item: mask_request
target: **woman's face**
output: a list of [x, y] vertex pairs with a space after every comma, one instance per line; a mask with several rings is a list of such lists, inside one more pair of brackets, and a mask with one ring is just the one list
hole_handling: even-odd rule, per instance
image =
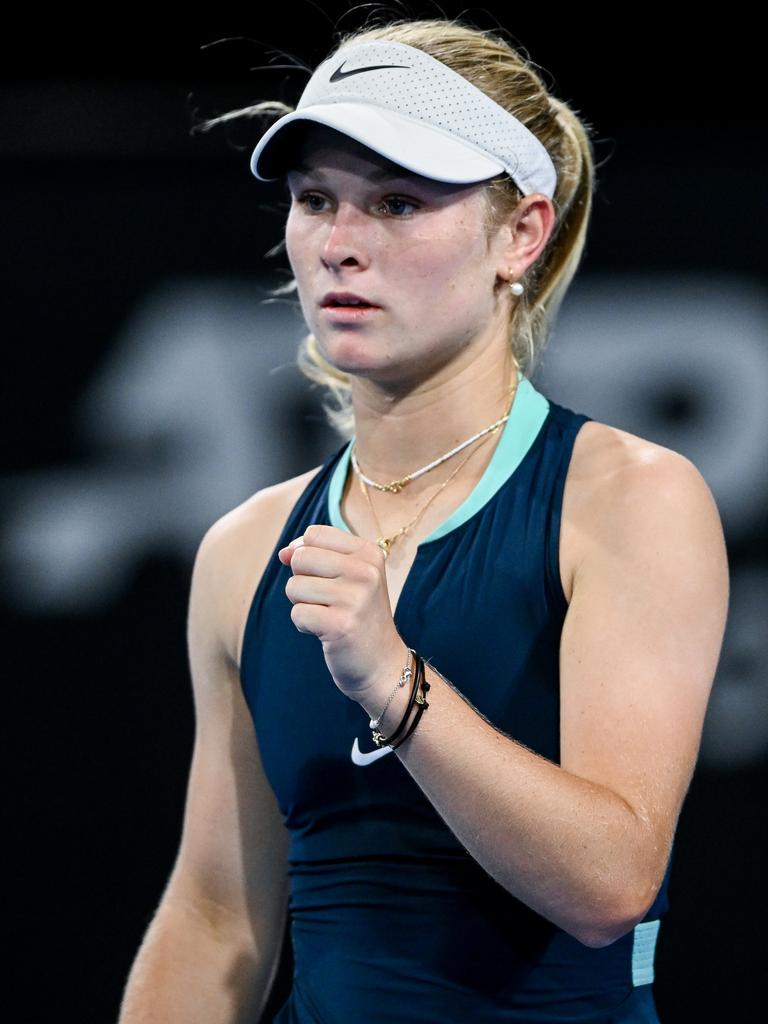
[[[287, 253], [297, 284], [304, 317], [326, 359], [343, 372], [394, 382], [424, 375], [458, 358], [461, 366], [474, 358], [473, 346], [483, 345], [505, 331], [506, 313], [500, 310], [494, 289], [497, 271], [505, 267], [502, 254], [503, 232], [488, 245], [482, 184], [460, 185], [438, 182], [410, 173], [341, 134], [313, 125], [307, 131], [287, 179], [292, 201], [286, 227]], [[331, 292], [353, 293], [374, 306], [365, 309], [337, 308], [323, 303]]]

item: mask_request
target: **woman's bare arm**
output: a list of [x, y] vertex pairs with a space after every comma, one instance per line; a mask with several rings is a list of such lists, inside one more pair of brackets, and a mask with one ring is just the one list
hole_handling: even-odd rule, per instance
[[[395, 752], [468, 852], [508, 891], [589, 946], [600, 947], [616, 940], [642, 919], [655, 898], [664, 875], [681, 805], [689, 785], [698, 753], [706, 707], [720, 653], [728, 606], [728, 563], [720, 519], [708, 487], [696, 468], [679, 454], [654, 446], [656, 454], [626, 457], [604, 478], [584, 514], [584, 529], [592, 534], [576, 576], [561, 639], [561, 764], [553, 764], [493, 727], [437, 672], [428, 666], [429, 707], [412, 736]], [[406, 659], [405, 647], [361, 704], [372, 718], [379, 712]], [[390, 706], [391, 721], [398, 721], [408, 702], [407, 686]], [[312, 526], [304, 535], [311, 545]]]
[[[262, 768], [251, 716], [244, 699], [231, 648], [233, 604], [243, 604], [236, 591], [240, 575], [252, 593], [282, 524], [274, 491], [270, 490], [258, 494], [212, 526], [200, 544], [192, 576], [188, 623], [188, 643], [195, 709], [196, 731], [180, 847], [171, 877], [130, 972], [118, 1024], [256, 1024], [268, 998], [279, 960], [286, 917], [288, 888], [287, 867], [288, 837], [276, 801]], [[253, 535], [261, 538], [253, 552]]]

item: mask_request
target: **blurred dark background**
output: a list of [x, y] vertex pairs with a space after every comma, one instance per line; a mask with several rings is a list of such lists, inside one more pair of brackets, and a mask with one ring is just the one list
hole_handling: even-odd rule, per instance
[[[297, 0], [268, 15], [225, 4], [162, 24], [155, 13], [35, 16], [4, 39], [0, 89], [0, 164], [4, 265], [2, 326], [10, 368], [3, 375], [2, 567], [7, 659], [5, 722], [12, 777], [9, 891], [12, 973], [24, 1021], [114, 1021], [129, 968], [169, 875], [178, 845], [194, 725], [184, 632], [191, 566], [207, 526], [258, 488], [315, 467], [343, 442], [324, 422], [319, 395], [292, 366], [303, 325], [293, 303], [261, 301], [288, 273], [284, 254], [268, 255], [280, 240], [286, 206], [281, 188], [257, 183], [247, 169], [256, 123], [191, 133], [194, 122], [267, 98], [296, 102], [308, 75], [275, 65], [316, 65], [333, 48], [335, 32], [358, 27], [373, 7]], [[535, 383], [554, 400], [685, 453], [712, 487], [723, 518], [732, 574], [729, 622], [698, 765], [678, 829], [668, 914], [660, 930], [654, 990], [662, 1022], [757, 1020], [758, 979], [764, 977], [765, 792], [768, 781], [768, 576], [766, 542], [768, 354], [764, 268], [766, 214], [761, 76], [746, 12], [734, 7], [715, 29], [700, 15], [672, 24], [663, 6], [596, 15], [591, 9], [514, 14], [514, 5], [423, 4], [391, 5], [392, 16], [465, 16], [483, 29], [501, 25], [543, 70], [548, 85], [594, 126], [599, 181], [587, 254]], [[283, 999], [291, 973], [288, 942], [266, 1020]]]

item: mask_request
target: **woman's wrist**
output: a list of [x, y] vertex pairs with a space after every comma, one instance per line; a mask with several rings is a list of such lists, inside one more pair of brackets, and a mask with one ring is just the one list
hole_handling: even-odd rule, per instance
[[376, 681], [367, 688], [363, 697], [358, 702], [368, 715], [371, 723], [378, 722], [378, 726], [372, 725], [372, 728], [380, 727], [386, 736], [388, 729], [391, 733], [401, 720], [407, 708], [412, 687], [415, 668], [415, 658], [406, 644], [401, 639], [394, 652], [383, 665]]
[[[417, 657], [416, 652], [409, 648], [408, 651], [408, 660], [401, 670], [398, 680], [391, 690], [382, 710], [376, 718], [371, 718], [368, 725], [382, 734], [384, 729], [384, 722], [393, 700], [398, 692], [412, 682], [412, 678], [417, 666]], [[391, 724], [387, 723], [387, 729], [391, 731]]]
[[[395, 750], [408, 738], [417, 726], [423, 713], [429, 706], [427, 695], [430, 685], [426, 678], [424, 660], [414, 649], [406, 648], [409, 662], [401, 671], [394, 687], [390, 692], [382, 711], [374, 718], [372, 714], [369, 725], [372, 729], [372, 740], [378, 748], [390, 747]], [[365, 699], [358, 702], [371, 714], [368, 703]], [[391, 717], [387, 716], [387, 723], [383, 722], [384, 716], [389, 710], [393, 711]]]

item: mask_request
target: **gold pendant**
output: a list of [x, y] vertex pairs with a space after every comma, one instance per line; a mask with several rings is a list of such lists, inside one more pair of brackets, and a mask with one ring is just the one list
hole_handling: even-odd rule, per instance
[[377, 538], [377, 543], [382, 550], [385, 558], [388, 556], [391, 545], [391, 539], [384, 537]]

